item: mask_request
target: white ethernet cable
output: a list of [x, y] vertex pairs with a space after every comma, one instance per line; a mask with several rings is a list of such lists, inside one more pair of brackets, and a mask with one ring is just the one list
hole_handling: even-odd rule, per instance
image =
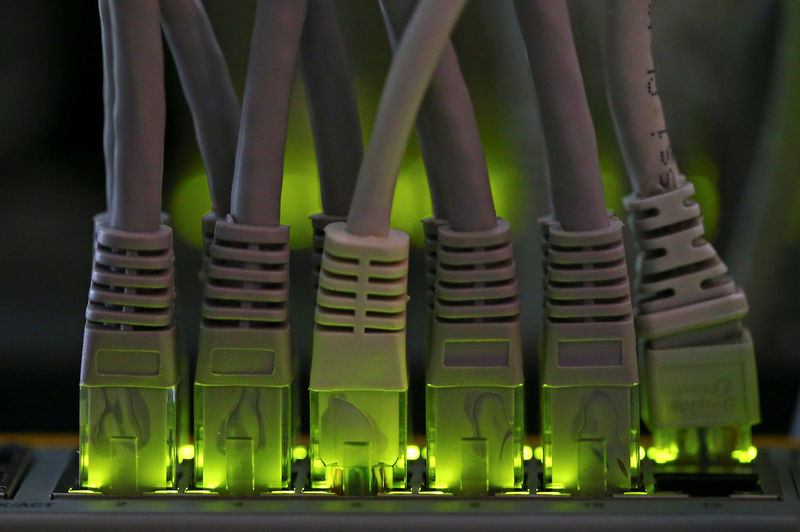
[[695, 188], [680, 174], [671, 149], [656, 84], [651, 48], [650, 2], [638, 0], [608, 0], [605, 21], [604, 49], [607, 90], [613, 116], [634, 193], [625, 200], [641, 252], [637, 270], [638, 299], [636, 325], [640, 343], [640, 367], [643, 389], [643, 419], [653, 433], [654, 445], [649, 455], [658, 462], [725, 463], [749, 462], [757, 452], [751, 442], [751, 427], [760, 420], [754, 350], [750, 335], [741, 322], [748, 309], [744, 293], [736, 287], [712, 245], [705, 240], [700, 206], [691, 199]]
[[567, 3], [562, 0], [517, 0], [515, 4], [539, 100], [549, 164], [554, 216], [544, 220], [545, 316], [540, 350], [543, 465], [543, 489], [593, 496], [631, 490], [639, 486], [639, 409], [636, 346], [621, 222], [606, 212], [595, 137], [571, 31]]
[[232, 494], [250, 494], [286, 488], [291, 480], [292, 392], [291, 334], [288, 316], [289, 226], [279, 225], [283, 164], [291, 88], [307, 3], [299, 0], [260, 0], [257, 5], [235, 162], [230, 215], [216, 221], [206, 263], [204, 293], [195, 382], [195, 481], [201, 488]]
[[175, 402], [181, 370], [175, 346], [172, 232], [162, 221], [160, 210], [165, 109], [163, 78], [163, 60], [157, 0], [130, 2], [111, 0], [99, 4], [104, 37], [105, 97], [106, 123], [104, 137], [109, 205], [109, 214], [96, 217], [94, 254], [83, 347], [80, 386], [80, 486], [104, 492], [128, 494], [173, 487], [177, 457], [179, 405]]
[[405, 334], [409, 235], [389, 228], [393, 193], [405, 146], [418, 109], [444, 46], [466, 2], [462, 0], [451, 1], [423, 0], [415, 11], [398, 48], [386, 81], [369, 143], [360, 170], [347, 222], [329, 224], [326, 228], [316, 307], [310, 385], [311, 432], [310, 437], [311, 485], [353, 495], [387, 491], [404, 487], [406, 483], [407, 399], [408, 382], [405, 353]]
[[[430, 310], [426, 403], [428, 488], [475, 495], [520, 489], [523, 483], [524, 397], [517, 282], [508, 222], [496, 218], [486, 162], [470, 97], [452, 44], [446, 44], [419, 111], [418, 128], [423, 156], [433, 190], [438, 190], [444, 210], [439, 217], [424, 220]], [[416, 2], [380, 2], [391, 42], [395, 44]]]

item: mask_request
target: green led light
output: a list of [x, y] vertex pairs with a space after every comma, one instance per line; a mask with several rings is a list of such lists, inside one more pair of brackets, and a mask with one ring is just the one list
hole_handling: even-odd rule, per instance
[[197, 487], [234, 493], [249, 493], [289, 487], [291, 456], [292, 451], [289, 440], [291, 432], [291, 386], [220, 386], [195, 383], [195, 443], [196, 447], [195, 478]]
[[306, 447], [302, 446], [295, 446], [292, 450], [292, 456], [293, 460], [298, 461], [306, 459], [308, 455], [308, 451]]
[[316, 489], [326, 489], [339, 493], [366, 495], [405, 488], [406, 476], [407, 424], [406, 418], [407, 402], [407, 392], [367, 390], [315, 391], [310, 390], [311, 429], [310, 440], [311, 474], [312, 487]]
[[538, 461], [543, 461], [543, 448], [542, 446], [538, 446], [534, 448], [533, 454], [534, 458]]
[[757, 449], [752, 445], [751, 432], [750, 426], [724, 426], [722, 427], [674, 429], [658, 429], [652, 431], [653, 435], [654, 445], [647, 450], [647, 457], [659, 464], [674, 462], [683, 463], [709, 462], [718, 464], [749, 463], [757, 457]]
[[408, 445], [406, 451], [406, 459], [410, 461], [416, 460], [420, 458], [421, 454], [419, 446], [414, 445]]
[[639, 448], [639, 460], [643, 460], [645, 458], [646, 454], [645, 448], [644, 447], [640, 445]]
[[532, 447], [528, 445], [524, 445], [523, 448], [523, 460], [528, 461], [534, 458], [534, 451]]
[[668, 447], [657, 447], [653, 446], [647, 449], [647, 458], [659, 464], [669, 463], [677, 459], [678, 455], [678, 449], [677, 445], [673, 443]]
[[80, 386], [80, 461], [79, 482], [81, 487], [98, 489], [107, 493], [132, 494], [172, 487], [175, 481], [175, 465], [177, 460], [176, 407], [176, 388], [112, 387]]
[[179, 462], [181, 462], [194, 459], [195, 453], [194, 445], [182, 445], [178, 451], [178, 458]]
[[756, 446], [751, 446], [745, 450], [735, 450], [731, 452], [731, 457], [740, 463], [745, 464], [752, 462], [757, 456], [758, 452]]

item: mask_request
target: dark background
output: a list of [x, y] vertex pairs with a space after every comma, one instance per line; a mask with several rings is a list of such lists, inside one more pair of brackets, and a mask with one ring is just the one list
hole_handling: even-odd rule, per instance
[[[76, 431], [81, 339], [89, 283], [92, 216], [105, 208], [102, 142], [102, 78], [99, 24], [96, 1], [0, 0], [0, 181], [2, 188], [0, 247], [0, 431]], [[789, 429], [798, 385], [798, 289], [795, 273], [800, 265], [800, 191], [795, 184], [800, 172], [796, 147], [800, 146], [800, 10], [791, 3], [760, 0], [660, 0], [654, 7], [654, 54], [673, 147], [683, 172], [695, 183], [711, 238], [749, 295], [752, 310], [747, 320], [756, 338], [762, 401], [762, 432], [783, 432]], [[511, 3], [501, 0], [472, 0], [453, 37], [473, 97], [490, 168], [499, 214], [512, 222], [521, 284], [530, 432], [536, 432], [536, 350], [541, 308], [538, 217], [547, 212], [546, 166], [535, 98]], [[199, 314], [199, 216], [208, 206], [192, 125], [170, 58], [166, 62], [167, 125], [163, 197], [175, 225], [181, 328], [190, 352], [194, 351]], [[293, 226], [292, 307], [296, 352], [303, 362], [300, 386], [306, 388], [312, 311], [310, 285], [309, 224], [305, 217], [319, 209], [311, 139], [302, 85], [298, 76], [294, 91], [286, 163], [283, 222]], [[413, 234], [408, 340], [414, 430], [424, 432], [422, 345], [424, 306], [419, 220], [430, 213], [416, 139], [412, 139], [398, 188], [394, 215], [395, 225]], [[576, 0], [570, 3], [575, 34], [597, 132], [608, 205], [621, 215], [621, 199], [629, 190], [614, 137], [603, 88], [600, 48], [602, 1]], [[367, 136], [391, 56], [376, 3], [359, 0], [336, 0]], [[240, 94], [243, 87], [254, 6], [252, 1], [207, 0], [206, 5]]]

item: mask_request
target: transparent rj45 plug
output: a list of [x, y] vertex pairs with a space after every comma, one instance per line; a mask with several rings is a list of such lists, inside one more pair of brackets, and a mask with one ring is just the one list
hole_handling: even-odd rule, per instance
[[540, 356], [542, 379], [541, 404], [542, 412], [543, 488], [593, 496], [627, 491], [639, 486], [639, 394], [635, 336], [620, 220], [611, 217], [607, 228], [591, 231], [565, 232], [555, 220], [544, 221], [546, 286], [545, 321]]
[[357, 236], [347, 233], [344, 222], [327, 224], [319, 279], [310, 381], [310, 451], [312, 487], [347, 494], [370, 494], [405, 488], [406, 483], [407, 403], [408, 384], [405, 355], [405, 321], [408, 260], [408, 235], [392, 230], [387, 238]]
[[480, 495], [522, 488], [524, 479], [522, 456], [524, 441], [524, 393], [516, 275], [508, 222], [499, 219], [497, 226], [491, 230], [476, 232], [458, 232], [439, 224], [436, 252], [436, 270], [426, 394], [427, 459], [429, 488], [467, 495]]
[[207, 248], [204, 294], [203, 319], [200, 329], [198, 357], [194, 391], [195, 447], [195, 480], [197, 487], [229, 494], [250, 494], [286, 488], [290, 482], [291, 471], [292, 405], [292, 372], [290, 330], [288, 321], [289, 231], [288, 226], [266, 227], [237, 224], [230, 219], [216, 221], [212, 239]]
[[97, 217], [95, 231], [95, 249], [83, 347], [80, 389], [80, 457], [79, 480], [81, 487], [109, 493], [132, 494], [173, 487], [179, 435], [177, 394], [180, 378], [180, 365], [175, 343], [172, 238], [171, 228], [164, 226], [154, 233], [131, 233], [110, 228], [102, 217]]

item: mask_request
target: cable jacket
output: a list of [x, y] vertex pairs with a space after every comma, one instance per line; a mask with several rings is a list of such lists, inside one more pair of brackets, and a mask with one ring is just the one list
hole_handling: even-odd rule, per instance
[[661, 101], [656, 87], [655, 72], [651, 50], [651, 36], [650, 3], [642, 0], [607, 0], [605, 13], [604, 42], [605, 75], [608, 98], [626, 167], [634, 192], [642, 196], [650, 196], [676, 189], [686, 181], [679, 171], [673, 156], [665, 123]]
[[288, 115], [294, 71], [307, 4], [306, 0], [259, 0], [257, 7], [249, 58], [248, 69], [237, 148], [231, 204], [231, 213], [237, 223], [249, 225], [274, 226], [279, 224], [280, 204]]
[[200, 0], [161, 0], [161, 23], [166, 40], [172, 53], [179, 77], [193, 120], [200, 151], [205, 164], [214, 212], [222, 218], [229, 212], [240, 115], [240, 108], [225, 60], [205, 10]]
[[105, 172], [106, 210], [110, 210], [112, 201], [112, 193], [114, 182], [113, 172], [114, 162], [114, 137], [113, 114], [114, 97], [113, 80], [113, 45], [111, 31], [110, 8], [107, 0], [98, 0], [98, 6], [100, 18], [103, 65], [103, 92], [104, 112], [103, 141]]
[[349, 208], [363, 154], [363, 142], [355, 91], [349, 74], [344, 42], [337, 19], [334, 5], [331, 0], [309, 0], [300, 46], [300, 58], [315, 145], [322, 198], [323, 212], [328, 215], [345, 216]]
[[608, 223], [595, 134], [571, 30], [568, 9], [565, 0], [515, 0], [515, 6], [538, 96], [548, 158], [552, 200], [556, 218], [566, 231], [583, 231], [607, 227]]
[[113, 53], [113, 71], [114, 181], [111, 197], [111, 226], [116, 229], [134, 232], [152, 232], [160, 228], [161, 188], [163, 165], [165, 110], [163, 70], [163, 54], [160, 29], [158, 0], [141, 0], [134, 2], [126, 0], [109, 0]]
[[[471, 100], [452, 44], [448, 41], [444, 47], [417, 116], [417, 127], [429, 181], [435, 182], [432, 188], [440, 198], [444, 212], [434, 214], [446, 218], [454, 231], [482, 231], [494, 228], [497, 223], [491, 191], [487, 167]], [[382, 0], [381, 5], [390, 39], [394, 48], [408, 21], [416, 4], [415, 0]]]
[[385, 83], [376, 118], [360, 171], [348, 218], [347, 231], [358, 235], [387, 236], [389, 232], [390, 215], [396, 181], [409, 134], [421, 102], [443, 49], [448, 42], [450, 33], [466, 3], [466, 0], [452, 0], [445, 2], [434, 0], [423, 0], [416, 9], [398, 47]]

